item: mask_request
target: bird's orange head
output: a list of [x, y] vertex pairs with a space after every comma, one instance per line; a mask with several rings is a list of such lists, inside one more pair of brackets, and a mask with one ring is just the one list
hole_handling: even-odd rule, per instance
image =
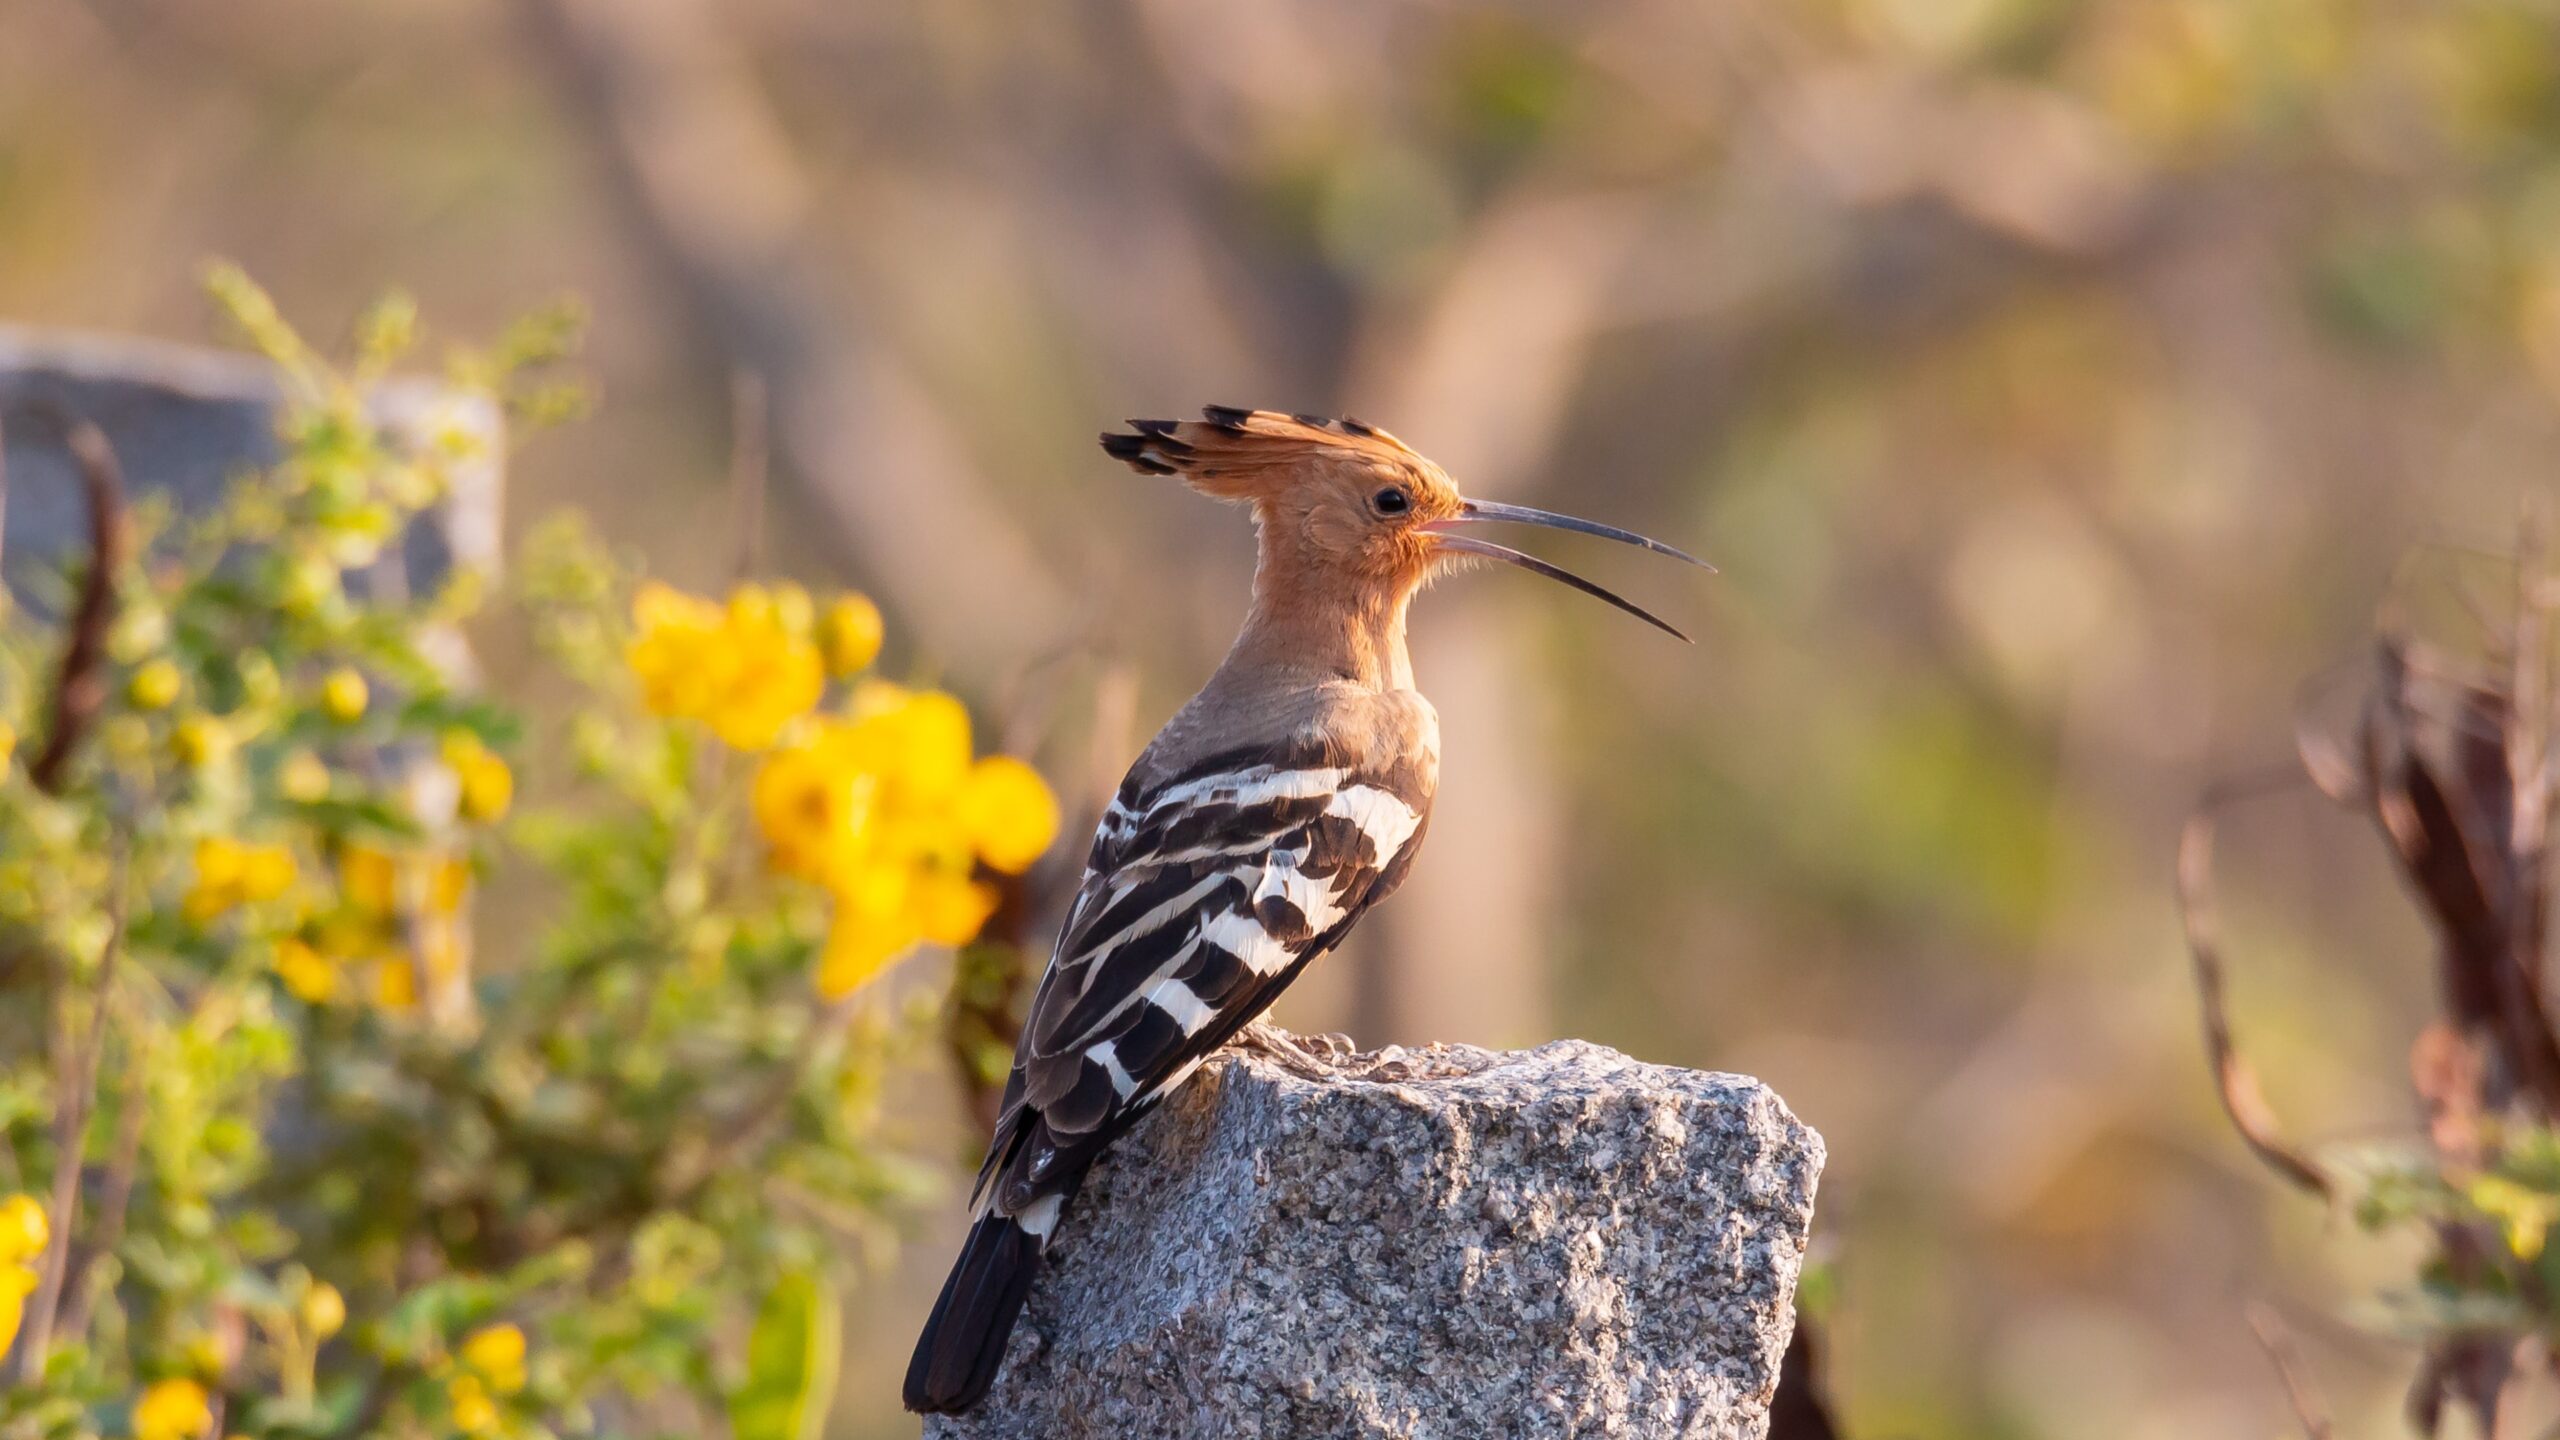
[[1355, 420], [1210, 406], [1199, 421], [1132, 420], [1133, 433], [1101, 435], [1104, 450], [1142, 473], [1181, 476], [1191, 487], [1214, 497], [1251, 505], [1264, 538], [1267, 561], [1309, 572], [1308, 579], [1350, 591], [1403, 596], [1450, 562], [1480, 558], [1516, 565], [1590, 593], [1686, 640], [1681, 632], [1628, 600], [1543, 561], [1455, 530], [1489, 520], [1526, 523], [1603, 536], [1704, 565], [1683, 552], [1629, 531], [1527, 507], [1469, 500], [1437, 465], [1382, 429]]

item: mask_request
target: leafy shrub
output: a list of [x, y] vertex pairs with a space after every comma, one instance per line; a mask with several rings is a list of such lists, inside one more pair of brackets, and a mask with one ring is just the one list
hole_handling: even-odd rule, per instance
[[[918, 1174], [879, 1126], [881, 1082], [918, 1045], [918, 1009], [872, 1001], [863, 984], [916, 945], [969, 942], [996, 904], [990, 878], [1029, 866], [1056, 830], [1056, 804], [1027, 765], [974, 754], [968, 714], [952, 696], [870, 676], [882, 625], [868, 600], [746, 584], [720, 602], [637, 581], [572, 520], [543, 526], [507, 595], [467, 569], [414, 596], [401, 581], [395, 543], [480, 443], [459, 423], [404, 447], [368, 419], [367, 392], [413, 346], [415, 316], [397, 299], [372, 311], [343, 372], [315, 357], [243, 277], [218, 273], [215, 294], [285, 379], [284, 459], [197, 517], [139, 506], [47, 603], [13, 606], [0, 626], [0, 713], [17, 752], [0, 781], [0, 1184], [0, 1325], [22, 1383], [0, 1393], [0, 1435], [375, 1435], [802, 1434], [824, 1408], [836, 1285]], [[578, 700], [542, 728], [462, 682], [455, 626], [496, 604], [520, 611]], [[568, 409], [570, 392], [547, 381], [575, 326], [552, 314], [451, 366], [456, 395], [501, 399], [526, 422]], [[517, 766], [545, 756], [571, 799], [555, 812], [516, 814]], [[503, 881], [509, 924], [474, 926], [484, 884]]]

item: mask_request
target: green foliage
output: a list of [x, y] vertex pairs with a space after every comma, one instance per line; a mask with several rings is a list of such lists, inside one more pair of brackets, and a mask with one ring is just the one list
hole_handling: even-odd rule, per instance
[[[284, 459], [200, 517], [142, 508], [103, 657], [106, 696], [53, 794], [11, 762], [0, 791], [0, 1191], [0, 1297], [22, 1291], [15, 1359], [42, 1379], [0, 1392], [5, 1437], [707, 1434], [725, 1412], [746, 1438], [810, 1434], [830, 1395], [840, 1269], [880, 1237], [883, 1211], [920, 1188], [917, 1169], [876, 1134], [878, 1084], [911, 1045], [920, 1015], [844, 996], [915, 935], [914, 926], [864, 936], [839, 895], [770, 865], [748, 787], [777, 761], [731, 750], [634, 683], [630, 577], [569, 521], [540, 530], [513, 602], [583, 697], [559, 723], [539, 727], [461, 683], [454, 628], [489, 603], [492, 577], [464, 571], [411, 595], [394, 543], [485, 442], [460, 416], [409, 443], [373, 424], [366, 395], [418, 342], [416, 307], [397, 296], [367, 312], [344, 371], [315, 356], [244, 276], [220, 269], [210, 283], [232, 321], [285, 377]], [[966, 870], [979, 829], [1036, 854], [1045, 795], [1014, 761], [969, 768], [964, 722], [947, 836], [932, 938], [963, 940], [983, 916]], [[573, 411], [577, 392], [546, 374], [574, 345], [575, 313], [560, 310], [448, 365], [458, 405], [501, 403], [522, 423]], [[856, 728], [818, 715], [820, 643], [836, 679], [867, 665], [877, 614], [850, 596], [833, 611], [851, 636], [824, 637], [806, 599], [750, 591], [731, 604], [807, 682], [779, 715], [785, 726]], [[46, 730], [64, 635], [22, 609], [0, 629], [0, 712], [20, 735]], [[512, 818], [517, 753], [568, 756], [574, 804]], [[846, 824], [818, 839], [863, 857], [865, 883], [927, 872]], [[542, 895], [479, 928], [486, 878]], [[865, 965], [819, 993], [820, 957], [851, 948]], [[991, 773], [1011, 812], [968, 809]], [[69, 1260], [58, 1301], [41, 1279]]]
[[2548, 1244], [2553, 1226], [2560, 1223], [2560, 1132], [2534, 1122], [2484, 1126], [2482, 1157], [2476, 1166], [2453, 1165], [2422, 1146], [2377, 1147], [2346, 1156], [2338, 1171], [2354, 1181], [2349, 1192], [2356, 1221], [2376, 1234], [2415, 1233], [2429, 1240], [2428, 1253], [2411, 1284], [2382, 1292], [2369, 1308], [2377, 1327], [2417, 1342], [2488, 1331], [2560, 1336], [2560, 1252]]
[[766, 1298], [748, 1338], [746, 1378], [730, 1396], [728, 1414], [734, 1440], [814, 1440], [822, 1425], [841, 1351], [841, 1312], [837, 1296], [820, 1277], [804, 1272], [784, 1276]]

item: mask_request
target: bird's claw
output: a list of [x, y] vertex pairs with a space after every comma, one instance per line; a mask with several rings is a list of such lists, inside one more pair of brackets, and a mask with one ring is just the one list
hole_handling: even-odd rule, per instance
[[1239, 1050], [1260, 1057], [1301, 1078], [1321, 1080], [1333, 1078], [1340, 1073], [1342, 1061], [1357, 1052], [1349, 1037], [1336, 1033], [1299, 1037], [1265, 1020], [1257, 1019], [1238, 1032], [1232, 1044]]

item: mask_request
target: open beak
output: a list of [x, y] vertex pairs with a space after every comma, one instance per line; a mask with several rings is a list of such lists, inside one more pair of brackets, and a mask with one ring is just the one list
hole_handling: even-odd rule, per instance
[[1508, 547], [1452, 532], [1455, 526], [1488, 522], [1521, 523], [1598, 536], [1670, 556], [1713, 572], [1715, 567], [1674, 547], [1628, 530], [1525, 506], [1466, 500], [1457, 516], [1426, 523], [1419, 528], [1434, 535], [1437, 548], [1448, 553], [1472, 555], [1515, 566], [1582, 591], [1689, 643], [1691, 637], [1642, 607], [1605, 588], [1557, 566]]

